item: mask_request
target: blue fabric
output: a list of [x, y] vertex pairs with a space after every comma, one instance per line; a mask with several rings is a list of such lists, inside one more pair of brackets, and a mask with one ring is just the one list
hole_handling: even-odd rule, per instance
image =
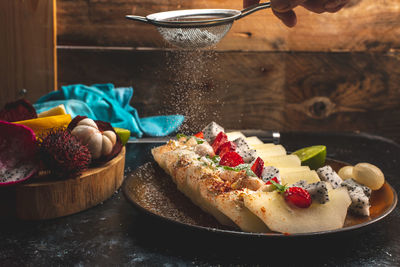
[[85, 116], [95, 120], [110, 122], [113, 127], [119, 127], [131, 130], [131, 136], [141, 138], [144, 134], [150, 136], [166, 136], [178, 130], [184, 120], [184, 116], [180, 115], [156, 116], [152, 117], [140, 118], [137, 110], [129, 105], [133, 95], [133, 87], [125, 87], [115, 88], [113, 84], [97, 84], [89, 86], [79, 84], [74, 85], [64, 86], [59, 91], [55, 91], [41, 97], [34, 105], [35, 109], [39, 113], [61, 104], [65, 106], [67, 113], [74, 117], [78, 115]]

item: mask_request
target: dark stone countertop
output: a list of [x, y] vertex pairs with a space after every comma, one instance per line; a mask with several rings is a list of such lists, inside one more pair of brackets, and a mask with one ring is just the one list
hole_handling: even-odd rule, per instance
[[[0, 266], [118, 266], [135, 265], [170, 266], [193, 265], [207, 266], [214, 265], [236, 265], [249, 264], [254, 265], [307, 266], [400, 266], [400, 216], [398, 206], [390, 215], [379, 222], [359, 230], [321, 237], [272, 239], [262, 239], [234, 237], [185, 228], [143, 214], [129, 203], [120, 190], [102, 204], [80, 213], [62, 218], [38, 222], [14, 220], [1, 220], [0, 243]], [[383, 170], [389, 183], [398, 191], [400, 187], [400, 146], [386, 139], [360, 134], [339, 134], [283, 133], [281, 142], [289, 152], [308, 145], [325, 144], [328, 148], [328, 156], [340, 160], [353, 164], [360, 162], [369, 162], [378, 166]], [[127, 149], [126, 174], [150, 159], [149, 149], [155, 144], [129, 144]]]

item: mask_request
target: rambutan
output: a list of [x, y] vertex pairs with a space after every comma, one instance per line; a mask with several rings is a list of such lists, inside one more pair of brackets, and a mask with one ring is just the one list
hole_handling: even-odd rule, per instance
[[82, 144], [76, 137], [71, 134], [69, 130], [59, 129], [52, 129], [44, 136], [39, 138], [39, 145], [41, 158], [46, 167], [50, 170], [52, 174], [57, 176], [60, 178], [66, 178], [80, 175], [83, 171], [87, 169], [91, 161], [91, 154], [88, 148]]

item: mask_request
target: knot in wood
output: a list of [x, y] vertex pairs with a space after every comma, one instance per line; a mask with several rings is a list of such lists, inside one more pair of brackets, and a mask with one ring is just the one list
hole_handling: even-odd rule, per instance
[[307, 108], [307, 112], [310, 117], [318, 119], [321, 119], [329, 117], [333, 112], [335, 106], [329, 98], [325, 97], [315, 97], [305, 102]]

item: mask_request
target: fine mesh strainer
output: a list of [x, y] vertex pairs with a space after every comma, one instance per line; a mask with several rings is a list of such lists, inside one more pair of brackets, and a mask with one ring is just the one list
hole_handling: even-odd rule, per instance
[[252, 6], [240, 11], [231, 9], [196, 9], [171, 11], [156, 13], [144, 17], [140, 16], [128, 15], [125, 18], [142, 22], [156, 26], [163, 38], [168, 42], [177, 47], [188, 49], [192, 49], [203, 48], [214, 45], [220, 41], [228, 32], [231, 28], [234, 21], [244, 17], [259, 10], [265, 9], [271, 7], [269, 2]]

